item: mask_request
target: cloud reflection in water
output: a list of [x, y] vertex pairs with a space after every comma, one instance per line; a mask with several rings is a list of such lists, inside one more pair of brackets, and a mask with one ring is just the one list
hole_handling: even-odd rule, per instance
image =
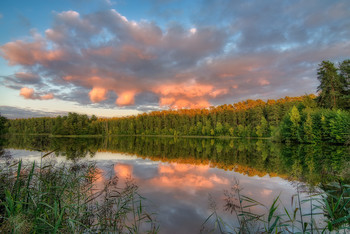
[[[243, 189], [242, 193], [249, 196], [259, 201], [268, 206], [272, 203], [272, 199], [281, 193], [281, 200], [288, 206], [290, 203], [290, 198], [295, 192], [295, 188], [287, 181], [278, 177], [274, 177], [266, 176], [262, 177], [256, 176], [251, 177], [232, 171], [227, 171], [216, 168], [212, 168], [208, 165], [196, 165], [177, 163], [154, 162], [148, 159], [142, 159], [134, 157], [130, 157], [116, 153], [98, 152], [95, 157], [98, 166], [106, 172], [111, 171], [119, 178], [119, 183], [124, 184], [126, 180], [132, 178], [139, 187], [139, 193], [143, 196], [147, 198], [147, 207], [153, 212], [157, 212], [157, 219], [160, 224], [160, 233], [198, 233], [202, 224], [211, 213], [209, 206], [209, 194], [215, 199], [219, 214], [223, 216], [224, 220], [228, 222], [232, 222], [233, 218], [229, 213], [223, 211], [224, 203], [224, 190], [229, 189], [234, 183], [234, 178], [238, 179]], [[114, 165], [112, 171], [110, 165]]]

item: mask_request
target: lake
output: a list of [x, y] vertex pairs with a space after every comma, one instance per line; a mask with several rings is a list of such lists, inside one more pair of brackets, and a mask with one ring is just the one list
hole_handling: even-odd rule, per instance
[[[350, 161], [349, 148], [345, 146], [328, 145], [276, 144], [269, 140], [220, 138], [184, 138], [162, 137], [101, 137], [81, 138], [37, 136], [13, 136], [5, 140], [4, 146], [14, 158], [21, 158], [28, 161], [39, 160], [42, 153], [38, 150], [54, 151], [52, 157], [59, 161], [73, 161], [86, 160], [95, 161], [103, 173], [101, 177], [97, 182], [102, 184], [111, 177], [118, 176], [121, 187], [127, 181], [132, 180], [139, 188], [139, 193], [146, 198], [146, 209], [156, 214], [156, 220], [160, 227], [160, 233], [199, 233], [204, 222], [213, 211], [213, 200], [219, 214], [225, 222], [234, 224], [233, 214], [225, 210], [225, 190], [230, 191], [238, 182], [242, 189], [241, 193], [254, 199], [269, 207], [275, 198], [280, 195], [280, 200], [285, 207], [291, 207], [291, 198], [299, 190], [304, 198], [317, 184], [330, 182], [340, 176], [349, 182], [349, 175]], [[254, 212], [263, 212], [262, 208], [251, 207]], [[322, 216], [317, 220], [322, 223]], [[309, 204], [304, 204], [306, 210]]]

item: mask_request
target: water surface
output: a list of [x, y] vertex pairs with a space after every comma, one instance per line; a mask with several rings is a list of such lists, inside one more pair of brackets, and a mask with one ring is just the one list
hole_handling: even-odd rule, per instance
[[[202, 224], [212, 212], [209, 202], [209, 196], [215, 201], [217, 210], [226, 222], [235, 223], [232, 215], [224, 210], [224, 190], [228, 190], [238, 181], [243, 189], [242, 193], [253, 198], [268, 206], [272, 203], [273, 198], [279, 195], [281, 200], [286, 207], [290, 207], [291, 199], [301, 181], [309, 185], [332, 181], [337, 176], [347, 176], [349, 165], [349, 152], [347, 147], [326, 145], [292, 145], [274, 144], [268, 140], [257, 140], [190, 138], [122, 137], [98, 138], [71, 138], [25, 137], [15, 136], [6, 140], [5, 145], [15, 158], [22, 158], [26, 160], [40, 160], [40, 153], [37, 149], [48, 151], [54, 150], [55, 160], [94, 160], [103, 173], [98, 183], [102, 184], [112, 176], [118, 176], [120, 185], [131, 179], [139, 186], [139, 193], [147, 199], [146, 205], [149, 210], [156, 213], [157, 220], [160, 226], [160, 233], [199, 233]], [[255, 212], [262, 212], [261, 208]]]

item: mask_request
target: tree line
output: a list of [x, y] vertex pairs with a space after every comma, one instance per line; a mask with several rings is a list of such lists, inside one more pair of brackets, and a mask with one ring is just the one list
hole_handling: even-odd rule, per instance
[[269, 100], [265, 102], [261, 100], [248, 100], [231, 105], [223, 105], [206, 109], [189, 109], [158, 111], [133, 116], [117, 118], [98, 118], [94, 116], [90, 117], [71, 112], [66, 116], [60, 116], [53, 118], [46, 117], [38, 118], [8, 120], [5, 124], [8, 134], [41, 134], [64, 135], [162, 135], [185, 136], [220, 136], [243, 137], [272, 137], [276, 140], [286, 142], [290, 141], [310, 143], [325, 141], [333, 143], [345, 143], [349, 137], [350, 121], [349, 111], [328, 109], [316, 107], [315, 95], [307, 95], [300, 97], [287, 97], [277, 100]]
[[296, 105], [300, 106], [309, 105], [306, 100], [312, 100], [316, 97], [311, 95], [302, 97], [287, 97], [277, 100], [269, 100], [265, 102], [261, 100], [249, 100], [233, 104], [217, 106], [206, 109], [187, 109], [156, 111], [149, 113], [145, 113], [135, 116], [112, 118], [97, 118], [94, 116], [90, 117], [75, 113], [70, 113], [66, 116], [33, 118], [23, 119], [13, 119], [9, 120], [5, 123], [8, 133], [13, 134], [20, 133], [33, 134], [74, 135], [94, 135], [98, 134], [105, 135], [176, 135], [211, 136], [225, 136], [252, 137], [257, 136], [264, 137], [268, 137], [279, 124], [285, 115], [292, 107]]
[[41, 134], [64, 135], [162, 135], [185, 136], [219, 136], [242, 137], [273, 137], [276, 141], [312, 143], [324, 141], [341, 144], [348, 142], [350, 127], [350, 116], [349, 112], [350, 104], [350, 60], [345, 60], [337, 67], [329, 61], [323, 61], [318, 68], [317, 77], [320, 82], [318, 96], [312, 95], [306, 95], [298, 97], [287, 97], [276, 100], [248, 100], [232, 104], [228, 104], [202, 109], [187, 109], [155, 111], [134, 116], [111, 118], [98, 118], [94, 116], [90, 117], [71, 112], [66, 116], [23, 119], [9, 120], [4, 123], [2, 132], [6, 131], [11, 134]]
[[68, 113], [68, 116], [48, 117], [33, 118], [23, 119], [12, 119], [8, 120], [5, 124], [6, 132], [10, 134], [41, 134], [64, 135], [92, 135], [101, 134], [101, 124], [97, 117], [95, 116], [90, 117], [84, 114], [72, 113]]

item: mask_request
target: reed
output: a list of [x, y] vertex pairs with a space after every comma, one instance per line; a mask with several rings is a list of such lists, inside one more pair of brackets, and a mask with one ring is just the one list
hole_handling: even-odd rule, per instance
[[94, 162], [58, 163], [48, 157], [50, 153], [43, 155], [40, 163], [33, 162], [29, 165], [25, 165], [21, 160], [17, 161], [3, 158], [0, 164], [0, 232], [9, 233], [122, 233], [158, 233], [158, 226], [155, 220], [155, 214], [148, 213], [144, 204], [145, 198], [138, 194], [136, 185], [130, 181], [124, 187], [119, 187], [117, 177], [108, 179], [100, 189], [95, 186], [100, 174]]
[[[267, 206], [253, 199], [242, 194], [242, 189], [237, 179], [231, 189], [225, 191], [225, 205], [224, 209], [234, 215], [234, 221], [231, 223], [224, 222], [218, 214], [216, 206], [212, 204], [212, 198], [209, 199], [210, 206], [214, 212], [205, 220], [202, 226], [202, 232], [237, 233], [350, 233], [350, 185], [340, 183], [341, 182], [322, 185], [322, 190], [318, 191], [312, 191], [308, 190], [308, 195], [304, 198], [300, 195], [304, 192], [302, 186], [297, 185], [297, 193], [291, 197], [291, 207], [285, 207], [278, 196], [273, 200], [271, 206]], [[308, 209], [304, 208], [306, 203], [308, 203]], [[256, 210], [264, 210], [257, 214]], [[253, 207], [259, 208], [252, 212]], [[315, 222], [318, 220], [322, 222]]]

